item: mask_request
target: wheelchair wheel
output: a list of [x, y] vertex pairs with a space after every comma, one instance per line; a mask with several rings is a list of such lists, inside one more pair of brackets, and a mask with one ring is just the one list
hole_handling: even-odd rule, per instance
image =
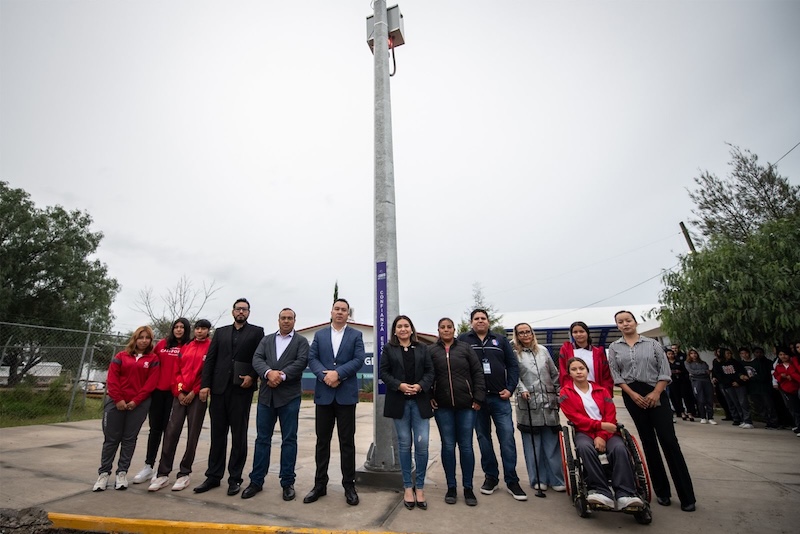
[[636, 521], [640, 524], [646, 525], [652, 523], [652, 514], [649, 505], [646, 504], [643, 510], [639, 512], [633, 514]]
[[621, 433], [628, 449], [633, 465], [638, 491], [641, 497], [648, 503], [651, 501], [651, 489], [652, 485], [645, 461], [644, 455], [636, 438], [630, 434], [627, 430], [623, 428]]
[[578, 488], [577, 486], [576, 467], [573, 453], [569, 428], [565, 425], [559, 434], [559, 438], [562, 460], [563, 471], [567, 495], [571, 496], [575, 502]]
[[578, 513], [581, 518], [585, 518], [589, 517], [590, 513], [588, 503], [585, 497], [580, 496], [575, 499], [575, 506]]

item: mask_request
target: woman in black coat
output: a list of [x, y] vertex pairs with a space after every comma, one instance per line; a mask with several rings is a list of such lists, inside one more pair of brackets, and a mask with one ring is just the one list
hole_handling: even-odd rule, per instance
[[[434, 372], [432, 362], [425, 345], [419, 344], [413, 324], [408, 316], [400, 315], [393, 322], [389, 343], [383, 347], [380, 363], [380, 378], [387, 386], [383, 416], [393, 418], [398, 438], [399, 455], [404, 487], [404, 504], [408, 510], [416, 506], [423, 510], [428, 509], [424, 494], [424, 484], [428, 460], [429, 420], [433, 416], [429, 393], [434, 380]], [[416, 469], [415, 483], [412, 483], [412, 472], [411, 449], [413, 441]]]

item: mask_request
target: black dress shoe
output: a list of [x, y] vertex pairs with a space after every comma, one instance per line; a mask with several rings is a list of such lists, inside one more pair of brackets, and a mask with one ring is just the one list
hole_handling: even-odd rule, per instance
[[416, 506], [416, 502], [414, 501], [406, 501], [404, 500], [403, 502], [406, 509], [411, 510]]
[[321, 497], [326, 495], [327, 491], [326, 486], [314, 486], [310, 492], [304, 497], [303, 502], [306, 503], [312, 503], [317, 501]]
[[[241, 498], [244, 499], [248, 499], [254, 496], [258, 493], [262, 491], [262, 487], [256, 485], [251, 482], [245, 489], [242, 493]], [[230, 492], [230, 487], [229, 490]]]
[[207, 478], [204, 482], [194, 488], [193, 491], [196, 493], [203, 493], [209, 491], [209, 490], [220, 486], [220, 482], [209, 478]]
[[359, 504], [359, 499], [358, 495], [354, 486], [348, 486], [344, 488], [345, 494], [345, 498], [348, 505], [354, 506]]
[[662, 506], [669, 506], [671, 505], [671, 501], [670, 497], [666, 497], [662, 498], [663, 497], [657, 497], [657, 503]]
[[230, 483], [227, 491], [227, 495], [230, 496], [234, 496], [240, 492], [241, 488], [241, 483]]
[[417, 501], [416, 504], [417, 507], [422, 510], [427, 510], [428, 506], [426, 501]]
[[696, 511], [696, 507], [695, 503], [690, 503], [692, 504], [681, 505], [681, 510], [687, 512], [692, 512]]
[[295, 499], [296, 495], [293, 485], [291, 485], [283, 487], [283, 500], [286, 501], [290, 501]]

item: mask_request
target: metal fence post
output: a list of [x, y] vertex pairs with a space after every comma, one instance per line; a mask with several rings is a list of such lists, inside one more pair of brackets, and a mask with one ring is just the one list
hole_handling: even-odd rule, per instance
[[[92, 321], [90, 320], [88, 324], [87, 334], [81, 357], [81, 358], [78, 370], [78, 378], [74, 385], [66, 417], [68, 423], [71, 419], [71, 415], [78, 385], [80, 378], [80, 374], [82, 369], [91, 336]], [[87, 389], [88, 387], [88, 374], [87, 376]]]

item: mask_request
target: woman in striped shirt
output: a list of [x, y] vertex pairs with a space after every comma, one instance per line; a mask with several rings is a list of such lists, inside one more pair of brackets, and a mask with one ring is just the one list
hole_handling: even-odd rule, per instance
[[658, 504], [665, 506], [670, 506], [670, 487], [659, 449], [660, 444], [678, 494], [682, 511], [695, 512], [695, 497], [689, 472], [675, 433], [669, 401], [665, 390], [671, 379], [671, 371], [662, 346], [656, 340], [637, 334], [637, 320], [630, 311], [620, 311], [615, 316], [615, 323], [624, 336], [609, 346], [608, 359], [614, 383], [622, 389], [624, 403], [634, 422], [641, 440]]

